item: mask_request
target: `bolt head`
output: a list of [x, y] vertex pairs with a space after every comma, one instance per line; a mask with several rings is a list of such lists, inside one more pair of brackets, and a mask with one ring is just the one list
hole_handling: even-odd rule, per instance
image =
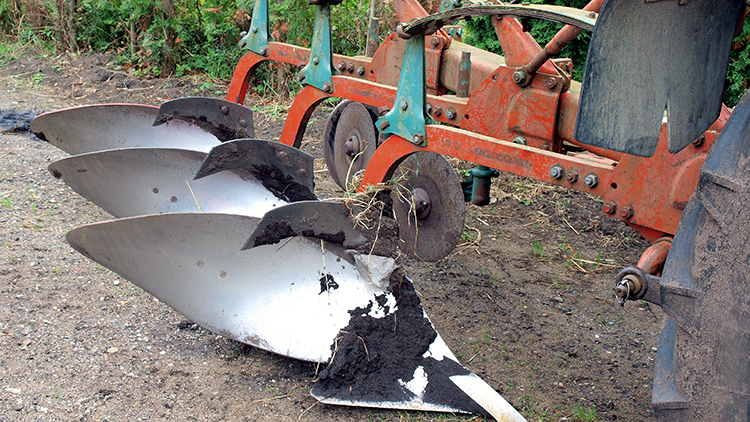
[[401, 110], [407, 110], [408, 108], [408, 103], [406, 101], [402, 101], [401, 100], [400, 105]]
[[603, 206], [603, 210], [606, 214], [611, 215], [615, 214], [615, 213], [617, 209], [617, 205], [615, 202], [611, 201], [607, 201]]
[[415, 134], [412, 139], [413, 143], [420, 145], [423, 143], [424, 139], [424, 135], [420, 134]]
[[587, 175], [584, 180], [585, 185], [590, 188], [594, 188], [599, 185], [599, 180], [597, 175], [592, 173], [592, 174]]
[[330, 92], [331, 88], [329, 82], [328, 84], [327, 82], [322, 84], [322, 90], [325, 92]]
[[318, 65], [319, 63], [319, 61], [318, 57], [314, 57], [312, 60], [312, 62], [314, 65]]
[[265, 56], [268, 54], [268, 50], [265, 48], [261, 48], [259, 51], [260, 55]]
[[239, 122], [240, 126], [245, 127], [247, 127], [248, 124], [246, 120], [242, 119], [240, 119]]
[[565, 175], [568, 182], [573, 183], [577, 182], [578, 178], [578, 174], [574, 171], [570, 171]]
[[363, 75], [365, 72], [365, 68], [361, 66], [357, 67], [356, 71], [358, 75]]
[[549, 77], [545, 80], [545, 84], [548, 89], [552, 90], [556, 88], [557, 86], [557, 80], [553, 77]]
[[634, 210], [632, 206], [623, 206], [620, 210], [620, 217], [621, 217], [625, 219], [630, 219], [634, 214]]
[[446, 116], [447, 118], [452, 120], [453, 119], [456, 117], [456, 113], [454, 110], [450, 109], [446, 111]]
[[440, 41], [438, 37], [433, 36], [430, 40], [431, 44], [433, 47], [437, 47], [439, 45]]
[[253, 33], [257, 33], [258, 31], [258, 27], [255, 25], [253, 25], [251, 29], [251, 30]]
[[525, 71], [521, 70], [517, 70], [513, 72], [512, 78], [515, 83], [520, 85], [526, 83], [528, 77]]
[[339, 71], [343, 71], [345, 68], [345, 64], [344, 62], [340, 62], [337, 66], [337, 68]]
[[564, 169], [559, 165], [554, 165], [550, 170], [550, 176], [555, 179], [560, 179], [563, 177], [564, 173]]
[[221, 113], [225, 115], [227, 115], [229, 114], [229, 110], [227, 106], [222, 106], [220, 109]]
[[512, 142], [516, 144], [523, 145], [527, 145], [527, 140], [522, 136], [518, 136], [514, 138]]

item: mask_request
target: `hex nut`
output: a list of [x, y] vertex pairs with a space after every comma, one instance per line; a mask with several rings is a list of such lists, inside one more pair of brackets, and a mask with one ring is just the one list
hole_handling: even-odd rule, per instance
[[584, 178], [584, 182], [586, 186], [593, 189], [594, 188], [598, 186], [599, 182], [598, 176], [596, 174], [592, 173], [590, 174], [589, 174]]
[[559, 179], [558, 180], [562, 178], [564, 174], [564, 169], [563, 167], [559, 165], [554, 165], [550, 170], [550, 176], [555, 179]]

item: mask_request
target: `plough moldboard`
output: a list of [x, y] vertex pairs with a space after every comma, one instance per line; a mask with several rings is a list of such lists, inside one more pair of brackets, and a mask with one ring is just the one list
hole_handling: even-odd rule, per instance
[[[745, 145], [748, 141], [747, 96], [733, 112], [721, 105], [721, 87], [734, 26], [745, 4], [740, 0], [591, 1], [583, 10], [548, 5], [490, 4], [466, 5], [446, 1], [439, 12], [430, 16], [415, 0], [393, 2], [401, 23], [369, 57], [333, 55], [330, 19], [336, 2], [316, 1], [315, 28], [310, 49], [273, 41], [269, 33], [268, 0], [256, 0], [250, 30], [239, 44], [248, 51], [238, 64], [226, 99], [180, 98], [155, 107], [120, 104], [79, 107], [42, 114], [31, 123], [33, 133], [73, 155], [49, 165], [52, 174], [117, 218], [71, 230], [66, 239], [82, 254], [127, 278], [202, 326], [233, 339], [294, 358], [328, 364], [311, 393], [322, 402], [347, 405], [475, 413], [507, 421], [525, 420], [494, 389], [461, 365], [432, 326], [407, 275], [394, 264], [395, 245], [412, 258], [435, 261], [451, 253], [464, 227], [464, 198], [482, 206], [489, 201], [491, 178], [501, 170], [604, 197], [603, 212], [628, 224], [653, 243], [635, 267], [624, 269], [616, 281], [615, 294], [621, 303], [640, 298], [663, 306], [667, 317], [661, 336], [653, 399], [655, 414], [662, 420], [747, 420], [748, 382], [747, 343], [739, 340], [748, 321], [744, 291], [748, 272], [712, 271], [713, 267], [747, 259], [731, 228], [750, 224], [727, 197], [747, 195]], [[280, 140], [254, 140], [252, 111], [242, 105], [254, 70], [268, 60], [297, 65], [303, 89], [292, 104]], [[366, 200], [318, 201], [314, 193], [312, 157], [298, 149], [313, 109], [330, 96], [345, 99], [331, 112], [323, 138], [327, 167], [335, 183]], [[491, 17], [504, 57], [460, 43], [441, 29], [446, 24], [486, 14]], [[583, 86], [570, 78], [570, 60], [552, 58], [583, 30], [594, 30]], [[543, 49], [525, 32], [516, 17], [553, 20], [566, 25]], [[467, 195], [444, 155], [477, 163]], [[691, 90], [673, 80], [665, 54], [682, 59], [692, 81]], [[651, 43], [660, 61], [650, 67], [647, 84], [632, 56], [654, 57], [643, 49]], [[729, 292], [734, 292], [729, 322], [718, 315]], [[682, 355], [681, 350], [713, 349], [703, 360]], [[671, 27], [670, 40], [661, 42], [654, 25]], [[677, 51], [673, 41], [688, 33], [696, 34]], [[613, 56], [624, 36], [635, 46]], [[730, 393], [722, 401], [699, 385]], [[362, 224], [363, 214], [382, 219], [373, 227]], [[695, 368], [714, 368], [697, 377], [689, 375]], [[702, 261], [698, 244], [714, 254]]]

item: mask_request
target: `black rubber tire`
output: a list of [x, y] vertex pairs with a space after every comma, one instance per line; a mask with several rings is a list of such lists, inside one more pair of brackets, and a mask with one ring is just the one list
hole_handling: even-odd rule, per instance
[[659, 340], [652, 401], [654, 411], [658, 421], [750, 421], [750, 241], [750, 213], [747, 209], [750, 199], [750, 93], [746, 93], [737, 106], [702, 168], [697, 189], [686, 208], [677, 231], [661, 280], [661, 297], [665, 318]]

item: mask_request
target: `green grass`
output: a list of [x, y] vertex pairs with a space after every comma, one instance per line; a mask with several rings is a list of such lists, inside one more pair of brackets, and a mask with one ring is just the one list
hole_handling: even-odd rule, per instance
[[573, 416], [578, 420], [582, 422], [592, 422], [596, 421], [597, 416], [597, 412], [595, 406], [593, 405], [586, 407], [578, 403], [576, 403], [573, 409], [574, 414]]

